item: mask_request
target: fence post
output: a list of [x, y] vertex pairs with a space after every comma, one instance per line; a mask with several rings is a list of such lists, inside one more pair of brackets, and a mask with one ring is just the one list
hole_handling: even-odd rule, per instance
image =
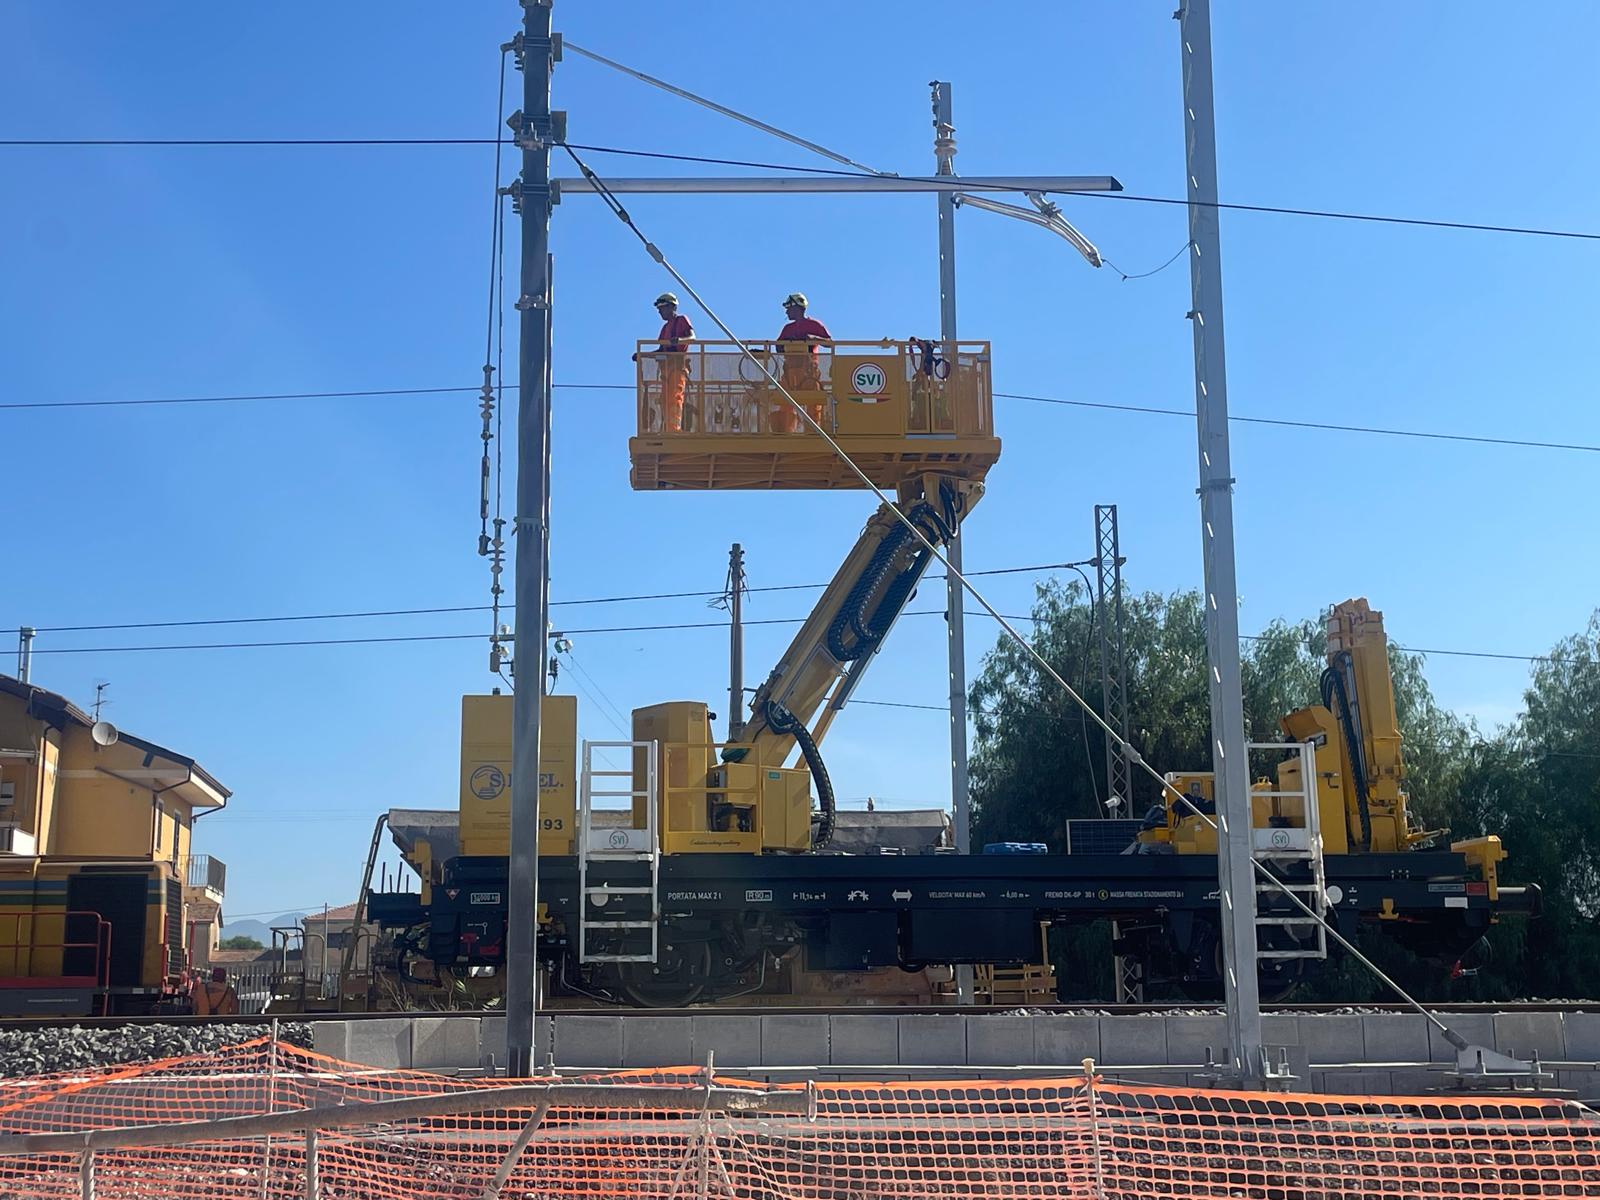
[[714, 1082], [714, 1051], [708, 1051], [704, 1071], [705, 1085], [707, 1089], [708, 1102], [702, 1112], [700, 1139], [699, 1176], [697, 1196], [698, 1200], [708, 1200], [710, 1193], [710, 1172], [712, 1145], [711, 1117], [709, 1103], [710, 1090]]
[[80, 1160], [80, 1194], [81, 1200], [95, 1200], [95, 1151], [91, 1149], [85, 1149], [82, 1154]]
[[318, 1200], [319, 1185], [318, 1181], [317, 1130], [313, 1127], [305, 1130], [305, 1173], [304, 1200]]
[[1089, 1120], [1092, 1150], [1092, 1158], [1094, 1178], [1094, 1194], [1097, 1200], [1106, 1200], [1106, 1195], [1098, 1121], [1095, 1079], [1095, 1061], [1091, 1058], [1085, 1058], [1082, 1063], [1089, 1106]]
[[[273, 1017], [270, 1022], [269, 1035], [267, 1076], [267, 1112], [274, 1112], [276, 1107], [276, 1093], [275, 1089], [277, 1068], [279, 1023], [277, 1017]], [[269, 1134], [264, 1137], [262, 1166], [259, 1193], [260, 1200], [267, 1200], [272, 1156], [272, 1138]]]

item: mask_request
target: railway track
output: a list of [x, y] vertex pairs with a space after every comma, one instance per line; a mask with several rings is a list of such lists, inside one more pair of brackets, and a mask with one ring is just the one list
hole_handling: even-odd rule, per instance
[[[1170, 1004], [1067, 1004], [1023, 1006], [1009, 1005], [958, 1007], [953, 1005], [709, 1006], [669, 1009], [638, 1009], [599, 1006], [550, 1009], [546, 1015], [640, 1017], [725, 1015], [730, 1016], [857, 1015], [874, 1012], [899, 1015], [932, 1014], [997, 1015], [1022, 1011], [1035, 1014], [1132, 1016], [1149, 1015], [1220, 1015], [1223, 1010], [1216, 1006], [1174, 1003]], [[415, 1010], [407, 1012], [343, 1012], [323, 1011], [220, 1016], [160, 1015], [129, 1017], [0, 1018], [0, 1030], [26, 1031], [70, 1028], [101, 1029], [146, 1025], [259, 1027], [276, 1019], [284, 1023], [311, 1023], [330, 1020], [357, 1021], [382, 1020], [405, 1017], [462, 1018], [502, 1015], [496, 1010]], [[1429, 1006], [1431, 1010], [1448, 1014], [1545, 1013], [1600, 1013], [1600, 1000], [1550, 1001], [1535, 1000], [1498, 1002], [1441, 1002]], [[1264, 1013], [1327, 1014], [1407, 1013], [1414, 1011], [1409, 1005], [1393, 1003], [1288, 1003], [1264, 1006]]]

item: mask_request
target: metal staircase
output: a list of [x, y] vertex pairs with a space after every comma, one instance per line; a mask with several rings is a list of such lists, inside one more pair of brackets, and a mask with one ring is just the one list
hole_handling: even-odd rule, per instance
[[[657, 818], [658, 743], [652, 741], [584, 741], [577, 813], [577, 847], [579, 878], [578, 956], [581, 963], [656, 963], [659, 951], [658, 881], [660, 857]], [[608, 866], [643, 863], [649, 883], [612, 883]], [[628, 824], [594, 826], [595, 799], [602, 800], [601, 811], [617, 812], [614, 801], [627, 799]], [[594, 766], [597, 751], [603, 759], [608, 750], [626, 751], [630, 766], [626, 769]], [[632, 764], [642, 755], [644, 788], [634, 787], [637, 776]], [[637, 826], [635, 814], [641, 806], [646, 816], [643, 828]], [[592, 932], [607, 930], [596, 939], [602, 948], [591, 949]], [[598, 786], [619, 780], [626, 780], [625, 786]], [[631, 881], [638, 873], [628, 872]]]
[[[1301, 790], [1254, 790], [1251, 797], [1280, 801], [1302, 801], [1300, 824], [1286, 823], [1252, 828], [1252, 855], [1279, 879], [1276, 884], [1256, 880], [1258, 932], [1275, 929], [1289, 935], [1268, 949], [1258, 936], [1257, 960], [1321, 960], [1327, 958], [1327, 931], [1323, 923], [1328, 913], [1325, 866], [1316, 787], [1316, 762], [1312, 743], [1248, 743], [1247, 752], [1296, 752], [1300, 759]], [[1316, 918], [1307, 915], [1284, 896], [1284, 890], [1295, 894], [1316, 914]]]

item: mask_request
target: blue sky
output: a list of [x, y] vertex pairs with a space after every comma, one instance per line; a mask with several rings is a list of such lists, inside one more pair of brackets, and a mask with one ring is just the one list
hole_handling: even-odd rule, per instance
[[[484, 352], [492, 148], [3, 149], [0, 389], [14, 402], [475, 385]], [[479, 418], [471, 395], [0, 413], [8, 489], [0, 627], [469, 605], [487, 600], [487, 570], [475, 554]], [[1326, 9], [1219, 4], [1215, 30], [1221, 195], [1235, 201], [1579, 229], [1594, 227], [1597, 10], [1587, 4], [1410, 6], [1369, 3]], [[1178, 33], [1168, 3], [808, 5], [802, 29], [745, 5], [557, 4], [556, 22], [575, 41], [893, 171], [932, 169], [927, 80], [953, 80], [961, 173], [1114, 173], [1133, 194], [1182, 195]], [[1230, 213], [1223, 221], [1231, 405], [1237, 414], [1596, 443], [1593, 243]], [[1243, 629], [1364, 593], [1411, 645], [1534, 653], [1581, 626], [1600, 596], [1590, 528], [1594, 455], [1241, 426], [1234, 443]], [[196, 756], [236, 791], [228, 812], [199, 826], [199, 845], [229, 861], [231, 916], [349, 900], [374, 815], [389, 807], [454, 805], [459, 695], [490, 685], [479, 642], [314, 648], [38, 655], [34, 679], [86, 703], [106, 679], [113, 721]], [[448, 5], [147, 5], [98, 9], [16, 2], [0, 13], [6, 137], [485, 137], [494, 132], [498, 48], [520, 17], [511, 0]], [[627, 488], [627, 393], [562, 390], [555, 403], [553, 598], [719, 588], [729, 541], [743, 541], [755, 585], [826, 580], [872, 506], [862, 494], [635, 494]], [[738, 329], [770, 337], [797, 287], [838, 336], [872, 338], [938, 328], [933, 198], [637, 198], [628, 205], [642, 226]], [[991, 340], [1001, 390], [1165, 408], [1193, 403], [1185, 268], [1126, 284], [1038, 230], [968, 210], [958, 218], [961, 333]], [[1170, 591], [1199, 583], [1193, 428], [1188, 420], [997, 400], [1005, 453], [968, 528], [967, 566], [980, 569], [1089, 557], [1093, 503], [1120, 503], [1130, 586]], [[596, 200], [572, 196], [555, 215], [557, 381], [626, 384], [632, 339], [653, 330], [649, 300], [669, 282]], [[576, 142], [822, 165], [801, 152], [571, 55], [555, 79]], [[945, 726], [939, 714], [858, 706], [836, 725], [826, 748], [842, 798], [947, 804]], [[576, 658], [614, 706], [725, 696], [725, 636], [708, 632], [574, 635]], [[42, 636], [38, 649], [482, 631], [487, 619], [472, 615]], [[1126, 272], [1149, 270], [1185, 243], [1183, 209], [1081, 197], [1064, 210]], [[905, 620], [860, 695], [937, 704], [944, 693], [942, 621]], [[1527, 664], [1435, 656], [1428, 673], [1443, 702], [1493, 725], [1517, 711]], [[556, 608], [569, 628], [708, 619], [701, 601]], [[788, 640], [783, 627], [751, 630], [746, 657], [752, 684]], [[1004, 611], [1027, 611], [1031, 578], [1001, 575], [983, 586]], [[803, 616], [805, 593], [753, 597], [751, 618]], [[602, 173], [681, 173], [670, 165], [593, 155]], [[620, 736], [584, 696], [585, 736]], [[976, 619], [968, 627], [973, 671], [994, 634]]]

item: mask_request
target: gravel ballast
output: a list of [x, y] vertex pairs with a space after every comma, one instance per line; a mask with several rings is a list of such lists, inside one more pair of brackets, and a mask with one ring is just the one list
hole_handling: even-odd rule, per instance
[[[0, 1030], [0, 1077], [12, 1078], [206, 1053], [270, 1034], [269, 1024], [144, 1024], [107, 1028], [70, 1027], [27, 1030]], [[303, 1022], [280, 1022], [277, 1033], [280, 1041], [309, 1049], [312, 1044], [311, 1026]]]

